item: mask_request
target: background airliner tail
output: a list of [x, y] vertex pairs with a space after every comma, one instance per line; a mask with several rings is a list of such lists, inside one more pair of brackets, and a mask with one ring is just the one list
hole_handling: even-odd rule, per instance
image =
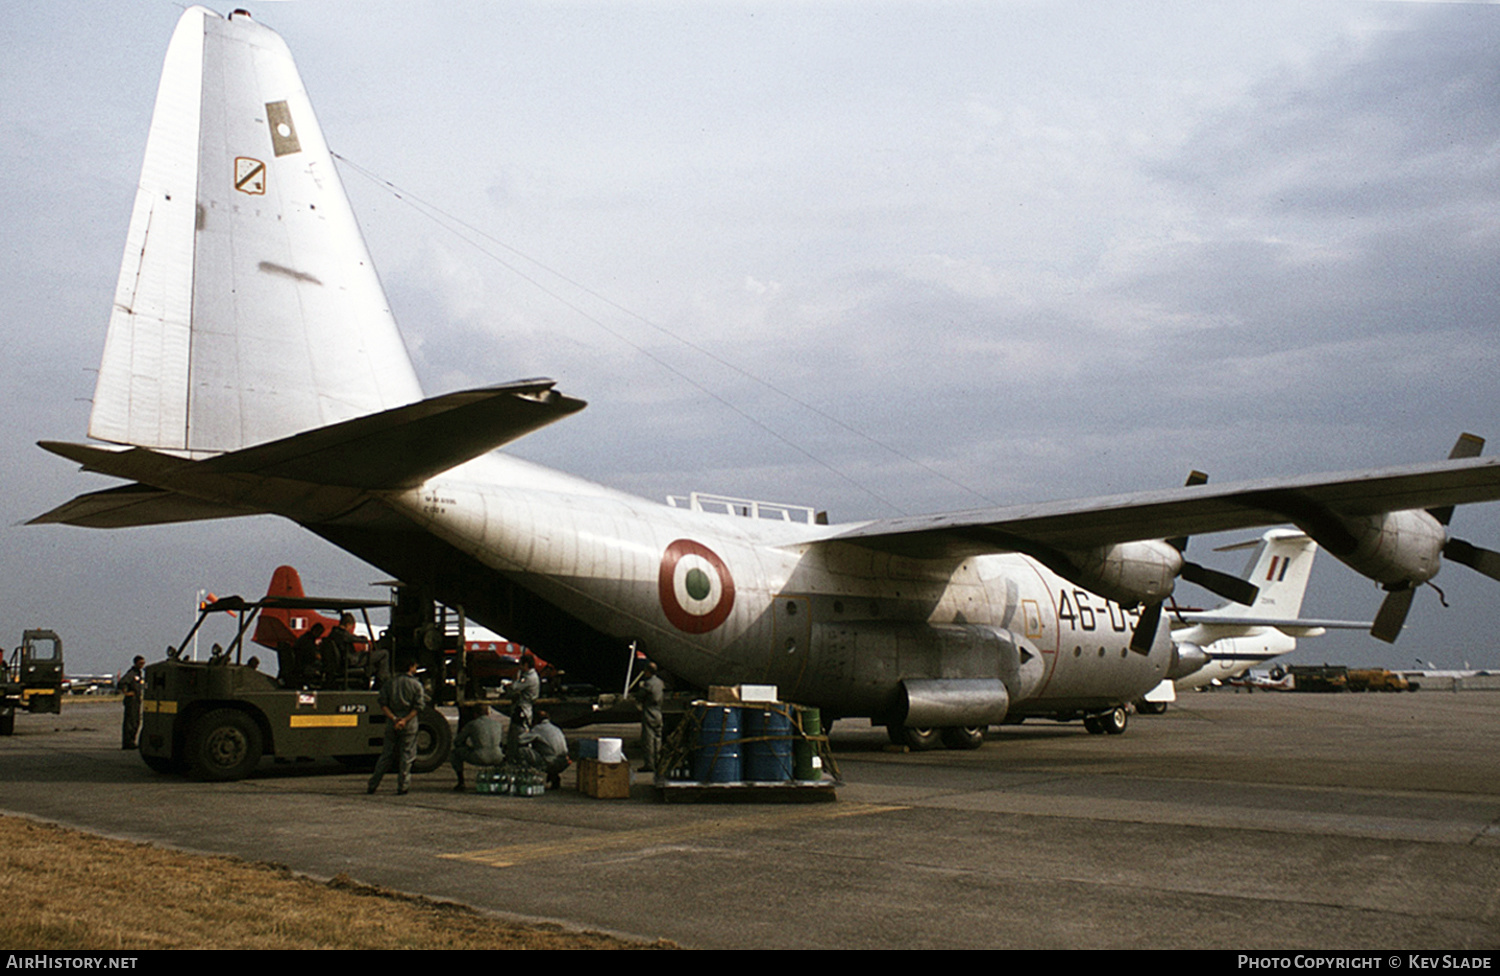
[[1259, 541], [1224, 548], [1230, 550], [1255, 544], [1256, 550], [1247, 565], [1244, 578], [1259, 588], [1259, 594], [1253, 605], [1229, 603], [1216, 609], [1196, 614], [1195, 621], [1207, 623], [1218, 617], [1244, 619], [1291, 619], [1299, 616], [1318, 544], [1299, 530], [1273, 529], [1264, 533]]
[[163, 450], [211, 453], [232, 451], [420, 400], [422, 392], [292, 57], [280, 36], [240, 13], [225, 18], [198, 6], [184, 13], [168, 48], [91, 414], [89, 435], [99, 440]]

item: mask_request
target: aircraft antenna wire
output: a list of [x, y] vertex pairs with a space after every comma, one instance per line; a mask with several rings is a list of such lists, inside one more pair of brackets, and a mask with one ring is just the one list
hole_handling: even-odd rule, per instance
[[998, 501], [832, 415], [666, 327], [625, 306], [466, 221], [421, 198], [334, 151], [332, 156], [355, 172], [388, 192], [478, 251], [674, 375], [833, 474], [900, 514], [909, 514], [899, 506], [807, 450], [656, 355], [465, 234], [460, 229], [506, 251], [627, 316], [804, 409], [810, 413], [973, 496], [992, 506]]

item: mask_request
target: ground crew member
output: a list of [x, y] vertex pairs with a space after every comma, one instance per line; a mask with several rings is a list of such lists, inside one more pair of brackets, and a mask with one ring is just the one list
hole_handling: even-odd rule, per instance
[[318, 650], [321, 658], [322, 680], [322, 688], [343, 688], [349, 662], [354, 649], [353, 633], [356, 623], [353, 613], [344, 612], [339, 622], [319, 644]]
[[503, 726], [498, 719], [491, 717], [489, 706], [480, 703], [476, 708], [477, 715], [460, 730], [452, 748], [451, 764], [458, 779], [453, 791], [460, 792], [465, 790], [464, 762], [479, 766], [499, 766], [505, 761], [505, 740]]
[[547, 712], [541, 711], [536, 713], [537, 721], [528, 731], [519, 737], [521, 761], [546, 772], [547, 789], [560, 789], [560, 774], [570, 763], [565, 736], [557, 726], [551, 723]]
[[514, 756], [518, 745], [520, 735], [531, 727], [535, 702], [540, 695], [540, 680], [535, 667], [535, 657], [528, 649], [520, 657], [520, 673], [511, 686], [512, 703], [507, 741], [507, 756]]
[[387, 719], [382, 753], [367, 785], [367, 793], [374, 794], [384, 775], [394, 764], [397, 769], [397, 793], [402, 796], [408, 792], [411, 768], [416, 756], [419, 730], [418, 714], [428, 704], [425, 690], [416, 676], [418, 663], [413, 657], [395, 678], [380, 689], [378, 701]]
[[124, 712], [122, 726], [122, 749], [133, 750], [137, 748], [137, 741], [140, 728], [144, 685], [143, 670], [146, 659], [138, 654], [133, 660], [132, 666], [126, 671], [117, 684], [117, 690], [123, 694]]
[[648, 662], [645, 667], [645, 674], [633, 693], [640, 706], [642, 715], [642, 745], [644, 753], [644, 765], [641, 772], [655, 772], [660, 751], [663, 723], [663, 707], [665, 687], [654, 662]]

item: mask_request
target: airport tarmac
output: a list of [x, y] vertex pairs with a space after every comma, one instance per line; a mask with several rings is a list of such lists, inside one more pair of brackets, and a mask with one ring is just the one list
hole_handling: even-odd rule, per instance
[[[1040, 723], [994, 730], [978, 751], [886, 752], [884, 731], [852, 720], [836, 724], [832, 742], [846, 781], [835, 803], [784, 805], [659, 805], [643, 783], [628, 801], [596, 801], [567, 790], [531, 800], [454, 794], [448, 769], [416, 779], [410, 795], [364, 795], [364, 775], [323, 767], [263, 764], [256, 777], [234, 784], [202, 784], [150, 773], [135, 754], [118, 749], [119, 704], [70, 702], [61, 716], [19, 714], [16, 736], [0, 740], [0, 810], [126, 839], [279, 863], [320, 879], [342, 873], [371, 884], [462, 902], [504, 915], [708, 948], [1500, 948], [1500, 692], [1424, 693], [1380, 695], [1194, 694], [1159, 716], [1134, 716], [1124, 736], [1088, 736], [1079, 725]], [[635, 734], [631, 725], [584, 730], [593, 734]]]

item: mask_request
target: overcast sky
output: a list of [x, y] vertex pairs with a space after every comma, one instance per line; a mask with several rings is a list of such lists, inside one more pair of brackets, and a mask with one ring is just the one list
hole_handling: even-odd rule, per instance
[[[516, 454], [651, 497], [695, 489], [814, 505], [843, 520], [1175, 486], [1195, 466], [1219, 481], [1383, 466], [1442, 458], [1463, 429], [1500, 441], [1500, 6], [1379, 2], [517, 3], [473, 5], [363, 2], [253, 4], [253, 14], [288, 40], [342, 170], [427, 393], [543, 374], [590, 409], [513, 446]], [[37, 439], [82, 440], [162, 58], [181, 6], [169, 2], [0, 5], [0, 227], [0, 333], [10, 395], [0, 420], [0, 640], [13, 647], [25, 626], [60, 630], [76, 671], [118, 671], [135, 652], [154, 658], [188, 628], [196, 590], [259, 594], [277, 563], [299, 565], [312, 590], [354, 596], [382, 574], [292, 525], [268, 518], [108, 532], [18, 524], [82, 492], [112, 485], [34, 447]], [[1453, 565], [1438, 577], [1452, 608], [1424, 589], [1394, 650], [1357, 633], [1305, 641], [1291, 660], [1495, 666], [1500, 585]], [[1324, 555], [1303, 612], [1369, 619], [1380, 603], [1373, 585]], [[1500, 549], [1500, 505], [1460, 509], [1454, 532]], [[1238, 572], [1243, 555], [1208, 552], [1242, 534], [1193, 540], [1191, 556]]]

